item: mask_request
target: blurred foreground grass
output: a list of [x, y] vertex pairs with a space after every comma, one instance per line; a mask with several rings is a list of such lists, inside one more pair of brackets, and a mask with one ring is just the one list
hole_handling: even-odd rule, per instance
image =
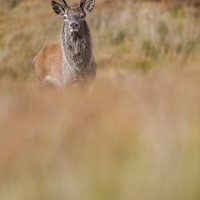
[[[113, 200], [152, 200], [167, 200], [171, 199], [182, 200], [200, 200], [200, 95], [199, 91], [200, 85], [200, 21], [197, 8], [184, 6], [180, 8], [167, 6], [172, 1], [165, 0], [168, 4], [130, 1], [109, 1], [99, 0], [93, 13], [88, 16], [88, 20], [94, 40], [94, 53], [98, 68], [97, 78], [95, 82], [87, 93], [72, 90], [60, 91], [42, 91], [35, 85], [31, 64], [33, 58], [43, 45], [49, 42], [58, 41], [62, 21], [52, 12], [49, 1], [0, 1], [2, 3], [0, 21], [0, 200], [49, 200], [53, 199], [64, 200]], [[75, 2], [71, 0], [70, 5]], [[184, 1], [186, 6], [188, 1]]]
[[139, 199], [157, 200], [166, 199], [186, 200], [191, 199], [196, 200], [200, 199], [200, 176], [200, 96], [199, 92], [200, 80], [200, 69], [172, 72], [157, 72], [147, 75], [132, 74], [122, 70], [111, 70], [100, 73], [90, 91], [84, 94], [74, 91], [41, 91], [33, 85], [13, 85], [14, 91], [5, 91], [1, 96], [0, 111], [0, 119], [1, 123], [0, 130], [1, 137], [0, 144], [0, 200], [19, 200], [24, 199], [31, 200], [60, 199], [77, 200], [81, 199], [85, 200], [118, 199], [122, 200]]

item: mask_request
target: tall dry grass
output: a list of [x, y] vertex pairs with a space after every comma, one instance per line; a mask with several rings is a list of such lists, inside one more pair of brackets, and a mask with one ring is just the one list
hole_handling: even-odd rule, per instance
[[[88, 21], [93, 35], [95, 55], [97, 63], [100, 68], [107, 68], [114, 67], [127, 68], [145, 71], [156, 67], [160, 68], [164, 65], [179, 68], [183, 67], [188, 63], [198, 64], [199, 60], [200, 39], [199, 32], [200, 34], [199, 18], [195, 16], [193, 9], [185, 8], [181, 10], [166, 10], [162, 4], [153, 3], [136, 3], [133, 1], [119, 1], [115, 2], [102, 0], [97, 2], [96, 9], [92, 14], [88, 15]], [[32, 72], [32, 59], [36, 54], [45, 44], [50, 42], [59, 41], [59, 38], [62, 21], [51, 9], [49, 1], [13, 1], [16, 2], [14, 7], [6, 6], [0, 9], [2, 13], [0, 27], [1, 32], [0, 35], [0, 76], [6, 75], [15, 78], [23, 79], [29, 77]], [[73, 1], [69, 1], [69, 5], [77, 5]], [[9, 2], [3, 4], [8, 4]]]
[[[0, 200], [18, 200], [25, 199], [30, 200], [61, 199], [74, 200], [78, 199], [93, 200], [111, 199], [116, 200], [154, 200], [158, 199], [199, 200], [200, 172], [200, 97], [199, 93], [200, 81], [200, 33], [199, 18], [194, 7], [184, 7], [177, 9], [166, 7], [166, 4], [145, 2], [125, 1], [111, 1], [99, 0], [93, 13], [88, 16], [88, 20], [94, 40], [94, 53], [98, 68], [97, 78], [88, 92], [67, 89], [63, 91], [41, 90], [35, 85], [31, 64], [33, 58], [43, 45], [49, 42], [59, 41], [59, 35], [62, 22], [53, 12], [48, 1], [27, 1], [21, 0], [1, 1], [0, 31]], [[71, 0], [70, 5], [76, 4]]]

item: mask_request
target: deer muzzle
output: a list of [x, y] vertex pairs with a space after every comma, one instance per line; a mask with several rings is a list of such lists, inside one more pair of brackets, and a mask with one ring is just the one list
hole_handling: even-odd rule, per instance
[[78, 22], [71, 22], [69, 25], [70, 32], [78, 32], [80, 28], [80, 26]]

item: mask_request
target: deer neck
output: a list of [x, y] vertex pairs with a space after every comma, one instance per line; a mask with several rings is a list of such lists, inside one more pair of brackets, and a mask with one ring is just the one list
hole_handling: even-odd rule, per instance
[[63, 79], [66, 84], [66, 82], [79, 81], [76, 79], [80, 79], [80, 77], [84, 76], [84, 74], [90, 66], [93, 57], [92, 54], [92, 44], [90, 32], [88, 26], [86, 22], [84, 22], [84, 25], [80, 31], [76, 33], [71, 33], [68, 29], [68, 25], [65, 23], [63, 24], [61, 40], [62, 40], [63, 60], [63, 65], [62, 69]]

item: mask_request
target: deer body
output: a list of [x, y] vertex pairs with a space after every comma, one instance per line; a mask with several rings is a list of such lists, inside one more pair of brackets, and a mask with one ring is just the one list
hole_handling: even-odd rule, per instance
[[94, 0], [90, 0], [85, 3], [85, 0], [82, 0], [80, 6], [71, 8], [68, 7], [65, 1], [61, 1], [64, 6], [52, 1], [52, 6], [55, 12], [63, 17], [64, 21], [61, 34], [61, 43], [57, 43], [46, 45], [38, 54], [34, 59], [34, 69], [36, 78], [42, 86], [48, 85], [49, 84], [62, 87], [71, 85], [76, 84], [87, 85], [91, 83], [95, 78], [96, 74], [96, 67], [92, 51], [92, 41], [88, 25], [84, 19], [87, 12], [89, 12], [93, 9], [94, 5]]

